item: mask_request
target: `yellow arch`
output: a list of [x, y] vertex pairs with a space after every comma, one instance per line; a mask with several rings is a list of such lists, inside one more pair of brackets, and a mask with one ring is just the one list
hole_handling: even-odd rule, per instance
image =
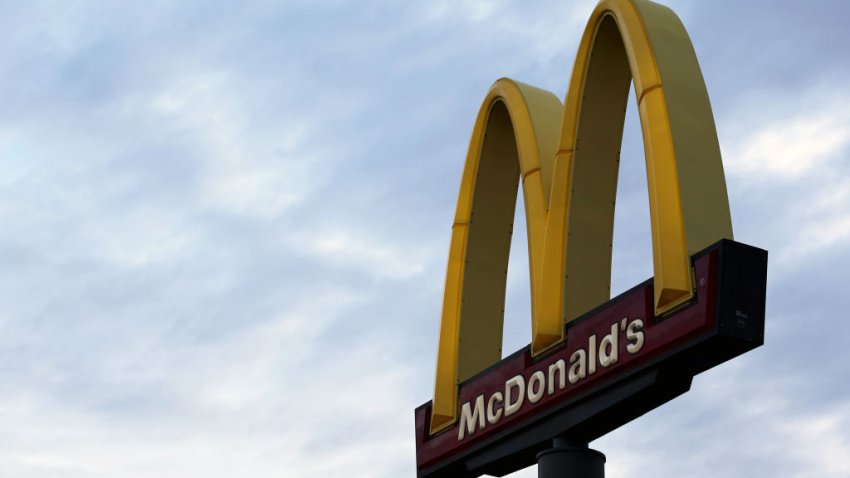
[[562, 317], [569, 321], [609, 299], [611, 244], [619, 146], [629, 82], [633, 74], [644, 140], [652, 226], [656, 314], [664, 314], [689, 301], [694, 296], [689, 256], [722, 238], [732, 238], [732, 228], [721, 158], [712, 114], [704, 82], [691, 42], [678, 17], [669, 8], [644, 0], [602, 0], [592, 14], [580, 44], [565, 105], [561, 136], [555, 169], [540, 291], [533, 347], [535, 354], [563, 339]]
[[[532, 309], [532, 355], [537, 355], [564, 340], [564, 324], [609, 299], [612, 238], [620, 144], [630, 80], [634, 80], [645, 147], [652, 227], [656, 314], [664, 315], [694, 298], [690, 256], [721, 238], [732, 238], [732, 228], [722, 164], [709, 100], [693, 47], [681, 22], [670, 9], [646, 0], [602, 0], [591, 15], [578, 51], [560, 125], [559, 140], [553, 140], [551, 110], [560, 106], [548, 93], [504, 80], [497, 82], [484, 101], [474, 129], [462, 182], [452, 239], [443, 308], [431, 426], [432, 433], [451, 425], [457, 417], [457, 384], [500, 360], [505, 274], [511, 229], [506, 233], [496, 225], [512, 221], [516, 190], [508, 195], [511, 158], [515, 186], [518, 164], [522, 173], [528, 224]], [[503, 173], [481, 173], [488, 164], [502, 164]], [[493, 107], [505, 104], [506, 112]]]
[[435, 431], [455, 422], [457, 384], [501, 359], [501, 351], [506, 275], [516, 200], [518, 178], [522, 178], [526, 211], [530, 272], [532, 294], [539, 289], [535, 284], [543, 256], [543, 242], [547, 220], [546, 207], [563, 106], [554, 94], [507, 79], [501, 79], [492, 86], [479, 111], [473, 131], [463, 174], [452, 233], [442, 313], [431, 427]]

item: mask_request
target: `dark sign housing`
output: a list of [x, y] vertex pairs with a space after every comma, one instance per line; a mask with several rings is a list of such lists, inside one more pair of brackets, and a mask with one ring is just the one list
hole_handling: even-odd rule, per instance
[[537, 453], [550, 447], [554, 437], [561, 436], [587, 443], [689, 390], [693, 376], [763, 344], [767, 263], [767, 251], [724, 239], [693, 257], [696, 289], [695, 299], [672, 313], [658, 317], [653, 314], [653, 280], [648, 280], [566, 325], [566, 341], [542, 357], [532, 358], [528, 346], [459, 385], [458, 422], [436, 435], [429, 435], [430, 401], [415, 409], [418, 477], [473, 477], [485, 474], [500, 476], [534, 464]]

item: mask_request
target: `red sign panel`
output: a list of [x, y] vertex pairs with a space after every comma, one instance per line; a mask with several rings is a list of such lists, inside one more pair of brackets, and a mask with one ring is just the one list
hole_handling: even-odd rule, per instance
[[[708, 250], [694, 261], [695, 280], [697, 287], [695, 300], [669, 317], [654, 318], [652, 281], [648, 281], [569, 324], [566, 341], [548, 354], [533, 360], [528, 347], [504, 359], [487, 370], [461, 384], [459, 390], [457, 421], [453, 426], [433, 436], [429, 434], [430, 402], [415, 410], [416, 427], [417, 467], [420, 471], [446, 463], [470, 450], [476, 450], [499, 437], [530, 426], [542, 416], [598, 392], [621, 378], [652, 366], [676, 351], [695, 346], [699, 340], [718, 331], [717, 318], [721, 295], [720, 265], [724, 246]], [[731, 357], [718, 357], [711, 366]], [[735, 267], [729, 265], [728, 271], [736, 271]], [[732, 356], [742, 352], [736, 349]]]

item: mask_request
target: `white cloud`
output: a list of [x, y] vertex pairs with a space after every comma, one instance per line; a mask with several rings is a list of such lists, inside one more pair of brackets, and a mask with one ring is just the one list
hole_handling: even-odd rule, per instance
[[790, 96], [777, 91], [756, 91], [752, 93], [753, 99], [737, 101], [732, 110], [717, 119], [723, 152], [724, 163], [728, 174], [745, 178], [751, 182], [796, 181], [817, 177], [821, 173], [845, 166], [842, 160], [850, 143], [850, 96], [843, 94], [837, 78], [822, 78], [807, 88]]
[[[795, 95], [785, 97], [776, 93], [759, 92], [755, 101], [743, 101], [717, 121], [722, 127], [720, 136], [724, 146], [723, 154], [737, 232], [761, 236], [762, 245], [773, 252], [774, 273], [786, 273], [785, 264], [792, 265], [806, 258], [844, 244], [850, 236], [850, 184], [847, 180], [850, 152], [850, 96], [824, 93], [840, 91], [834, 80], [822, 79], [813, 86]], [[750, 212], [748, 220], [741, 221], [741, 207]], [[766, 95], [777, 99], [768, 105], [761, 103]]]
[[839, 477], [850, 476], [850, 464], [846, 459], [850, 449], [850, 440], [844, 432], [849, 424], [847, 418], [850, 413], [846, 408], [817, 410], [801, 415], [793, 415], [789, 420], [779, 420], [776, 426], [783, 436], [793, 441], [785, 449], [792, 450], [791, 452], [796, 459], [803, 463], [804, 472], [797, 473], [793, 476], [804, 477], [816, 476], [821, 477]]
[[[321, 163], [330, 159], [326, 157], [327, 148], [307, 152], [306, 138], [312, 128], [318, 127], [307, 118], [296, 119], [287, 117], [271, 119], [272, 124], [258, 124], [259, 120], [271, 120], [267, 117], [252, 118], [252, 102], [233, 94], [243, 80], [221, 71], [197, 72], [178, 78], [164, 90], [153, 94], [149, 107], [152, 113], [170, 124], [174, 130], [194, 135], [203, 146], [204, 163], [201, 197], [211, 207], [263, 219], [275, 218], [291, 207], [299, 203], [323, 181]], [[257, 92], [250, 92], [247, 96], [251, 98]]]
[[[550, 61], [554, 58], [574, 54], [564, 49], [577, 45], [589, 14], [597, 2], [590, 0], [575, 2], [547, 2], [530, 7], [524, 2], [499, 1], [495, 2], [472, 0], [468, 1], [445, 1], [429, 2], [426, 9], [417, 12], [425, 23], [447, 25], [462, 24], [471, 30], [470, 38], [478, 38], [483, 44], [479, 54], [484, 51], [491, 55], [493, 47], [502, 56], [492, 59], [504, 68], [507, 63], [519, 61], [525, 63]], [[562, 67], [565, 79], [568, 75], [571, 65], [566, 64]], [[557, 96], [562, 96], [564, 92], [556, 91]]]
[[807, 225], [805, 227], [797, 228], [792, 241], [789, 241], [787, 254], [798, 257], [843, 245], [850, 239], [850, 180], [837, 177], [833, 184], [824, 184], [808, 198], [803, 198], [789, 215], [792, 223]]
[[753, 368], [754, 360], [729, 362], [695, 378], [690, 392], [590, 445], [608, 455], [606, 476], [617, 477], [634, 476], [637, 471], [651, 469], [656, 476], [683, 476], [698, 470], [708, 470], [708, 476], [747, 477], [754, 474], [799, 477], [814, 476], [836, 478], [846, 476], [848, 469], [843, 460], [837, 458], [850, 452], [850, 438], [840, 431], [846, 426], [848, 411], [846, 403], [816, 408], [800, 406], [806, 377], [773, 375]]
[[813, 114], [805, 112], [793, 117], [777, 120], [748, 133], [748, 138], [734, 148], [725, 157], [730, 171], [734, 174], [745, 175], [755, 180], [786, 180], [798, 178], [823, 167], [827, 161], [836, 159], [836, 155], [846, 149], [850, 140], [850, 101], [828, 105], [827, 111]]
[[[0, 417], [7, 426], [0, 437], [4, 476], [16, 477], [34, 473], [57, 473], [71, 477], [100, 475], [149, 476], [153, 471], [159, 476], [230, 476], [239, 470], [251, 470], [252, 476], [304, 476], [316, 472], [338, 477], [353, 470], [362, 470], [358, 476], [384, 476], [397, 466], [393, 461], [374, 462], [377, 452], [408, 456], [412, 451], [406, 427], [410, 418], [407, 382], [412, 378], [407, 365], [397, 360], [402, 351], [392, 332], [362, 334], [344, 341], [344, 345], [332, 346], [320, 340], [344, 319], [343, 312], [364, 299], [344, 291], [317, 290], [293, 306], [281, 317], [270, 319], [206, 344], [185, 343], [179, 348], [165, 347], [161, 338], [140, 347], [138, 338], [131, 349], [111, 353], [99, 376], [110, 386], [87, 392], [85, 401], [63, 399], [39, 388], [12, 388], [0, 397]], [[138, 416], [127, 416], [120, 402], [122, 392], [128, 393]], [[341, 447], [334, 444], [334, 435], [345, 444]]]
[[318, 230], [303, 230], [287, 229], [282, 235], [282, 239], [290, 250], [299, 251], [331, 267], [352, 270], [374, 278], [409, 279], [421, 274], [430, 267], [435, 255], [427, 244], [417, 243], [399, 243], [380, 238], [371, 233], [354, 229], [323, 228]]

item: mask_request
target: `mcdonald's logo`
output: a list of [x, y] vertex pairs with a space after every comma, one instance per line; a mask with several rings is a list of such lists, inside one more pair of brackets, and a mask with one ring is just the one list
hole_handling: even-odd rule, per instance
[[[656, 340], [652, 332], [682, 314], [700, 315], [702, 327], [718, 328], [717, 310], [706, 309], [709, 300], [730, 286], [745, 287], [739, 278], [720, 284], [717, 275], [732, 255], [755, 268], [750, 277], [757, 289], [767, 255], [734, 242], [722, 162], [712, 112], [694, 49], [679, 18], [667, 7], [645, 0], [602, 0], [592, 13], [580, 43], [565, 103], [549, 92], [508, 79], [497, 80], [484, 99], [476, 119], [465, 164], [452, 231], [441, 321], [433, 401], [417, 410], [417, 458], [421, 476], [423, 470], [483, 435], [482, 430], [520, 421], [525, 411], [571, 387], [577, 388], [593, 374], [612, 376], [628, 362], [644, 360], [640, 354], [663, 354], [658, 347], [679, 343], [670, 330]], [[614, 213], [621, 140], [630, 83], [634, 83], [645, 150], [650, 205], [654, 280], [626, 294], [630, 310], [615, 309], [625, 300], [609, 301]], [[523, 189], [530, 273], [532, 342], [528, 348], [501, 361], [501, 351], [506, 273], [519, 183]], [[458, 403], [464, 387], [489, 375], [498, 376], [492, 394], [472, 394], [468, 402]], [[749, 349], [761, 343], [761, 329], [751, 321], [742, 339]], [[496, 373], [512, 361], [525, 364], [507, 375]], [[573, 370], [575, 354], [583, 355], [584, 366]], [[759, 316], [758, 303], [753, 303], [748, 317]], [[702, 329], [685, 327], [679, 332], [695, 334]], [[598, 315], [601, 326], [588, 326]]]

